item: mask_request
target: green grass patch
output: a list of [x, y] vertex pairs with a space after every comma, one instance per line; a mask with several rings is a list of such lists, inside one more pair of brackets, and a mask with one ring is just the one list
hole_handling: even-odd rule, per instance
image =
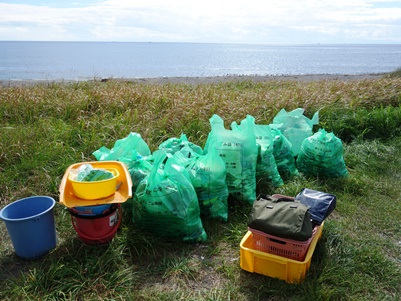
[[126, 137], [130, 132], [140, 133], [153, 152], [163, 140], [185, 133], [191, 142], [203, 147], [210, 129], [209, 118], [215, 113], [228, 123], [239, 122], [248, 114], [255, 117], [256, 123], [268, 125], [282, 108], [288, 111], [301, 107], [309, 118], [319, 110], [320, 121], [317, 127], [336, 134], [344, 143], [344, 158], [350, 177], [342, 179], [323, 179], [300, 176], [286, 180], [283, 187], [276, 188], [262, 181], [258, 182], [258, 193], [295, 195], [303, 187], [330, 192], [337, 196], [337, 208], [326, 221], [322, 237], [317, 245], [306, 280], [297, 285], [241, 270], [239, 263], [239, 244], [247, 229], [246, 225], [251, 206], [229, 200], [229, 218], [226, 223], [207, 220], [202, 221], [209, 238], [205, 243], [188, 243], [169, 241], [142, 232], [134, 227], [130, 205], [124, 203], [122, 224], [112, 242], [104, 246], [88, 246], [80, 242], [72, 226], [69, 213], [58, 203], [55, 208], [56, 226], [58, 237], [57, 248], [41, 259], [29, 261], [16, 258], [4, 224], [0, 222], [0, 268], [0, 300], [256, 300], [401, 300], [401, 212], [400, 208], [401, 148], [401, 78], [393, 75], [377, 79], [345, 82], [337, 80], [312, 82], [274, 81], [255, 83], [250, 81], [193, 85], [175, 84], [155, 85], [108, 81], [1, 88], [0, 95], [0, 207], [24, 197], [35, 195], [49, 195], [58, 200], [58, 189], [66, 168], [73, 163], [94, 160], [92, 152], [103, 146], [111, 148], [116, 140]]

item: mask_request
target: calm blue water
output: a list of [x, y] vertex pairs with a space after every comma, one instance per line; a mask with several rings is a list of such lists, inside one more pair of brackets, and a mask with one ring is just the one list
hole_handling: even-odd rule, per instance
[[97, 78], [190, 77], [209, 76], [238, 75], [289, 75], [312, 74], [357, 74], [391, 72], [401, 67], [401, 45], [308, 45], [286, 46], [256, 45], [224, 44], [168, 43], [125, 43], [103, 42], [0, 42], [0, 80], [29, 80], [33, 79], [60, 80], [83, 80]]

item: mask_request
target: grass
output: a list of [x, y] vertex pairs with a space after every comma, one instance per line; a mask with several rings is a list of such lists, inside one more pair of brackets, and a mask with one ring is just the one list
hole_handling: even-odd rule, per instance
[[0, 88], [0, 207], [25, 196], [48, 195], [58, 199], [58, 188], [66, 167], [77, 162], [95, 160], [91, 153], [103, 146], [111, 148], [116, 140], [125, 137], [131, 132], [139, 132], [153, 152], [166, 139], [185, 133], [191, 142], [203, 147], [210, 129], [209, 118], [216, 113], [228, 123], [241, 121], [248, 114], [254, 116], [258, 124], [269, 124], [282, 107], [288, 111], [301, 107], [309, 118], [319, 109], [319, 127], [335, 134], [344, 141], [344, 157], [350, 176], [344, 179], [323, 179], [300, 176], [285, 181], [285, 185], [277, 189], [266, 183], [258, 184], [258, 192], [294, 195], [303, 187], [334, 193], [337, 197], [337, 208], [326, 221], [322, 237], [317, 246], [305, 281], [297, 285], [240, 270], [239, 261], [239, 244], [245, 233], [250, 206], [230, 200], [228, 223], [203, 220], [208, 237], [206, 243], [189, 243], [166, 241], [139, 231], [132, 223], [129, 208], [125, 206], [122, 225], [113, 241], [105, 246], [88, 246], [80, 242], [72, 226], [69, 214], [60, 204], [55, 207], [56, 226], [59, 241], [56, 249], [41, 259], [29, 261], [16, 258], [4, 224], [0, 222], [0, 270], [0, 300], [313, 300], [401, 300], [401, 213], [400, 207], [401, 147], [401, 78], [393, 74], [381, 78], [357, 81], [332, 80], [311, 82], [273, 81], [258, 83], [248, 81], [196, 85], [174, 84], [155, 85], [112, 81], [72, 83]]

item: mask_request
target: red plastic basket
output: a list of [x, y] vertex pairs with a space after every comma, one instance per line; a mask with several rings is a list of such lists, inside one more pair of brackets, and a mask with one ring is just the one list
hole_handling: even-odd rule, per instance
[[317, 225], [313, 230], [312, 237], [306, 241], [300, 241], [282, 238], [267, 234], [263, 232], [250, 228], [248, 228], [250, 232], [252, 232], [254, 248], [256, 250], [272, 254], [295, 260], [299, 261], [303, 261], [307, 252], [311, 242], [317, 230]]

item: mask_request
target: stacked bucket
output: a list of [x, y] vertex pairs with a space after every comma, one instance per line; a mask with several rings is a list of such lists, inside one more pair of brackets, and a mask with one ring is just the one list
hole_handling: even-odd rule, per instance
[[[101, 162], [85, 162], [73, 164], [67, 169], [61, 182], [59, 190], [60, 194], [59, 203], [67, 207], [74, 228], [82, 242], [92, 245], [108, 243], [113, 239], [120, 225], [122, 218], [121, 204], [132, 197], [132, 182], [131, 177], [125, 165], [118, 161], [105, 161]], [[0, 220], [4, 221], [14, 249], [17, 256], [26, 259], [34, 259], [42, 257], [57, 246], [57, 237], [54, 213], [55, 200], [48, 196], [32, 196], [12, 202], [0, 210]], [[111, 178], [92, 181], [76, 181], [71, 176], [71, 172], [88, 163], [95, 169], [104, 169], [113, 174]]]
[[[129, 174], [122, 162], [108, 161], [106, 162], [90, 162], [75, 164], [71, 166], [67, 170], [60, 186], [60, 203], [66, 206], [71, 217], [72, 224], [80, 240], [85, 243], [90, 245], [105, 244], [111, 241], [114, 237], [121, 223], [122, 217], [122, 208], [120, 203], [125, 201], [130, 197], [127, 188], [132, 186]], [[77, 180], [74, 176], [74, 171], [90, 166], [94, 172], [103, 171], [113, 175], [106, 179], [95, 179], [90, 181], [83, 179]]]
[[112, 205], [103, 205], [89, 206], [75, 207], [68, 210], [71, 216], [72, 224], [81, 241], [87, 244], [103, 244], [107, 243], [113, 239], [121, 222], [122, 215], [121, 214], [121, 206], [117, 203]]

